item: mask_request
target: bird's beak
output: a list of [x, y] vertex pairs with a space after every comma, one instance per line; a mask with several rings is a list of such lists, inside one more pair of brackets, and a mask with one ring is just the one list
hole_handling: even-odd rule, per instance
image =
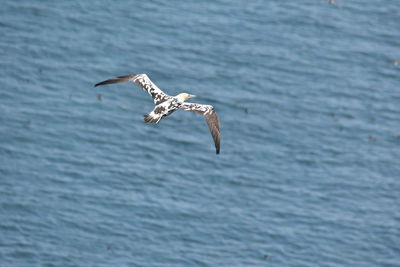
[[197, 96], [195, 95], [189, 95], [189, 98], [195, 98]]

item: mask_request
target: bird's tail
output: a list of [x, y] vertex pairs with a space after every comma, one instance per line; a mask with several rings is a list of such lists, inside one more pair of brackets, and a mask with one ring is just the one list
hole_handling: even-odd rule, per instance
[[157, 115], [152, 112], [148, 114], [145, 114], [144, 117], [144, 121], [147, 123], [157, 123], [164, 117], [161, 115]]

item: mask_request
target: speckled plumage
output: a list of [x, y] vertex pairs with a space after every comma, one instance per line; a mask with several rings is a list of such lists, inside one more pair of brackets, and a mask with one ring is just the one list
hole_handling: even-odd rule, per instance
[[166, 94], [153, 83], [146, 74], [130, 74], [109, 79], [96, 84], [95, 86], [110, 84], [128, 81], [132, 82], [143, 88], [153, 99], [156, 106], [152, 111], [144, 116], [144, 121], [147, 123], [158, 123], [165, 117], [179, 109], [198, 113], [204, 116], [214, 141], [217, 155], [220, 151], [220, 131], [218, 118], [213, 106], [193, 103], [184, 102], [193, 96], [186, 93], [182, 93], [175, 96], [170, 96]]

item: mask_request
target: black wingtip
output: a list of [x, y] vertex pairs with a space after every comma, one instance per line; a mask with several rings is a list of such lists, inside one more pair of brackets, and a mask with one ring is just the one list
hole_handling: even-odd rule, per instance
[[99, 85], [107, 84], [105, 82], [107, 81], [102, 81], [104, 82], [100, 82], [94, 85], [94, 87], [101, 86]]

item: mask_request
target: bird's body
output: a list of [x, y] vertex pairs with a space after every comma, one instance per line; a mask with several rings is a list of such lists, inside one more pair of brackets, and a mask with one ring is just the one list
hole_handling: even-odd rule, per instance
[[131, 74], [109, 79], [96, 84], [95, 86], [130, 81], [141, 87], [153, 98], [155, 105], [154, 109], [149, 113], [143, 116], [146, 123], [158, 123], [165, 117], [179, 109], [195, 112], [201, 114], [205, 117], [216, 147], [216, 153], [219, 154], [220, 148], [220, 133], [218, 117], [214, 109], [211, 105], [207, 105], [184, 102], [187, 100], [196, 96], [186, 93], [182, 93], [175, 96], [170, 96], [166, 94], [151, 81], [146, 74]]
[[172, 97], [157, 105], [155, 107], [149, 114], [144, 115], [144, 121], [147, 123], [157, 123], [163, 118], [169, 115], [175, 111], [180, 108], [180, 107], [186, 99], [185, 98], [185, 97], [180, 94], [179, 95]]

